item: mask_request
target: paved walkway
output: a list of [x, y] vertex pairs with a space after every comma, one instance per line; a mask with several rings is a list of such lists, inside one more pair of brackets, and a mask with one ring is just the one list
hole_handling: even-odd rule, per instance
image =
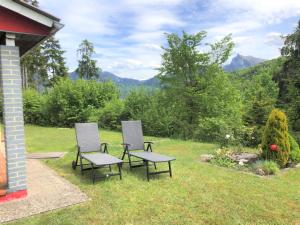
[[28, 195], [26, 198], [3, 203], [0, 204], [0, 222], [6, 222], [26, 217], [48, 211], [68, 206], [86, 201], [89, 198], [83, 193], [75, 186], [63, 178], [59, 176], [51, 169], [44, 165], [39, 161], [35, 159], [27, 159], [28, 187]]

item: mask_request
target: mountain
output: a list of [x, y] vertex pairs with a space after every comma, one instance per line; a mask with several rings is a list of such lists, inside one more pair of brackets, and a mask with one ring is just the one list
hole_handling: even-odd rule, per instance
[[[144, 87], [145, 89], [150, 91], [155, 89], [159, 87], [159, 80], [156, 76], [152, 78], [145, 80], [139, 80], [128, 78], [122, 78], [112, 73], [107, 71], [103, 71], [100, 75], [99, 77], [100, 77], [99, 81], [111, 81], [115, 83], [119, 88], [122, 96], [124, 97], [130, 90], [135, 88]], [[78, 74], [74, 71], [69, 74], [70, 78], [73, 80], [77, 80], [78, 78]]]
[[254, 66], [244, 69], [236, 70], [229, 73], [230, 76], [234, 78], [234, 77], [238, 77], [244, 80], [251, 80], [252, 78], [258, 74], [266, 73], [271, 74], [272, 74], [274, 80], [278, 79], [276, 77], [284, 64], [285, 60], [283, 57], [279, 57], [277, 58], [265, 61]]
[[[135, 88], [144, 87], [145, 89], [150, 91], [158, 88], [160, 84], [159, 85], [159, 80], [156, 76], [152, 78], [145, 80], [140, 80], [128, 78], [122, 78], [118, 76], [117, 75], [107, 71], [103, 71], [100, 75], [100, 77], [99, 81], [111, 81], [113, 82], [119, 87], [121, 94], [122, 97], [126, 96], [127, 93], [131, 90]], [[230, 64], [226, 65], [223, 67], [225, 71], [230, 72], [243, 69], [249, 68], [266, 61], [266, 60], [249, 56], [243, 56], [239, 54], [232, 59], [232, 60]], [[74, 80], [78, 79], [78, 74], [74, 71], [69, 74], [70, 78]]]
[[262, 59], [251, 56], [245, 56], [238, 54], [232, 59], [232, 60], [230, 64], [226, 65], [223, 67], [226, 72], [229, 72], [242, 69], [248, 68], [254, 66], [263, 62], [267, 60], [263, 59]]

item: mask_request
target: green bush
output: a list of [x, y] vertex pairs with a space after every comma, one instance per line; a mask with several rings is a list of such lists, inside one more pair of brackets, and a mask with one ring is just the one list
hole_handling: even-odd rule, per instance
[[257, 147], [260, 143], [261, 145], [263, 131], [263, 127], [259, 126], [245, 126], [241, 129], [242, 135], [241, 133], [241, 138], [240, 142], [243, 146], [252, 147]]
[[124, 113], [124, 104], [122, 100], [118, 99], [115, 99], [111, 101], [106, 103], [104, 107], [98, 111], [98, 122], [100, 127], [110, 129], [116, 130], [120, 130], [121, 128], [121, 123], [122, 117]]
[[144, 133], [148, 135], [159, 136], [174, 136], [175, 132], [175, 127], [177, 128], [176, 131], [179, 132], [182, 128], [175, 125], [176, 121], [173, 116], [174, 112], [173, 107], [170, 103], [169, 99], [164, 95], [164, 93], [159, 91], [151, 93], [147, 91], [142, 88], [133, 90], [129, 93], [125, 100], [124, 111], [124, 117], [128, 119], [138, 120], [142, 120]]
[[108, 101], [119, 98], [119, 93], [116, 87], [113, 83], [99, 83], [95, 81], [91, 81], [81, 80], [73, 81], [66, 79], [58, 81], [52, 89], [48, 92], [47, 97], [46, 105], [47, 115], [47, 120], [48, 124], [58, 126], [72, 126], [76, 122], [86, 122], [93, 112], [97, 109], [102, 109]]
[[196, 122], [196, 126], [193, 137], [198, 140], [204, 141], [215, 142], [222, 142], [226, 134], [230, 134], [235, 141], [240, 140], [241, 131], [243, 123], [242, 120], [242, 105], [240, 93], [236, 89], [229, 80], [227, 76], [223, 72], [215, 73], [205, 75], [205, 81], [204, 79], [205, 87], [202, 94], [197, 95], [198, 109], [198, 121]]
[[[273, 109], [269, 116], [263, 135], [262, 140], [262, 156], [267, 160], [271, 160], [277, 162], [282, 168], [286, 165], [288, 161], [290, 153], [290, 145], [288, 135], [288, 128], [287, 119], [285, 113], [277, 109]], [[277, 151], [271, 151], [270, 146], [271, 144], [275, 144], [277, 147]]]
[[23, 92], [24, 118], [25, 123], [38, 124], [43, 124], [45, 115], [44, 114], [45, 99], [44, 95], [40, 94], [36, 90], [32, 89], [28, 89]]
[[221, 148], [215, 152], [214, 156], [210, 161], [211, 164], [221, 166], [221, 167], [234, 168], [237, 164], [237, 163], [233, 161], [230, 157], [230, 156], [232, 153], [232, 151], [230, 149], [226, 148]]
[[300, 149], [298, 144], [295, 140], [292, 135], [289, 134], [290, 151], [290, 160], [293, 162], [300, 162]]
[[262, 175], [274, 175], [278, 173], [279, 171], [279, 167], [277, 163], [273, 161], [258, 161], [253, 165], [253, 169], [255, 173]]

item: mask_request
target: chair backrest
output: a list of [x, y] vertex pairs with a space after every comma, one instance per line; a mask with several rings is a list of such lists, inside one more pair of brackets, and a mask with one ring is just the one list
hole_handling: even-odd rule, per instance
[[99, 146], [101, 145], [99, 136], [98, 125], [95, 123], [75, 123], [75, 128], [76, 134], [77, 144], [80, 149], [81, 152], [93, 152], [100, 151], [101, 147]]
[[123, 143], [129, 144], [128, 149], [129, 150], [144, 150], [144, 139], [143, 134], [141, 121], [139, 120], [137, 121], [122, 121], [122, 129]]

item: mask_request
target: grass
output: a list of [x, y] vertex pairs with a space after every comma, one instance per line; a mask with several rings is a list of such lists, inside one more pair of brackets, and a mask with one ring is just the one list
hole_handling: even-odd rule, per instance
[[[239, 224], [300, 224], [300, 169], [289, 170], [271, 178], [263, 178], [230, 169], [215, 166], [198, 161], [200, 154], [209, 153], [215, 150], [215, 145], [209, 144], [160, 138], [145, 138], [155, 142], [154, 151], [174, 156], [178, 159], [173, 163], [173, 179], [169, 178], [167, 174], [162, 174], [147, 182], [144, 168], [137, 168], [130, 172], [126, 165], [123, 170], [123, 180], [119, 181], [117, 177], [113, 177], [106, 180], [98, 181], [93, 186], [88, 173], [83, 176], [79, 175], [79, 171], [72, 171], [71, 162], [75, 157], [75, 138], [73, 129], [48, 128], [33, 126], [26, 126], [26, 144], [28, 152], [68, 151], [63, 159], [43, 161], [62, 176], [76, 185], [92, 199], [81, 204], [31, 217], [14, 222], [11, 224], [73, 224], [174, 224], [226, 224], [230, 225]], [[103, 141], [110, 143], [110, 153], [116, 156], [120, 156], [122, 152], [120, 144], [122, 135], [118, 132], [102, 131], [100, 136]]]

